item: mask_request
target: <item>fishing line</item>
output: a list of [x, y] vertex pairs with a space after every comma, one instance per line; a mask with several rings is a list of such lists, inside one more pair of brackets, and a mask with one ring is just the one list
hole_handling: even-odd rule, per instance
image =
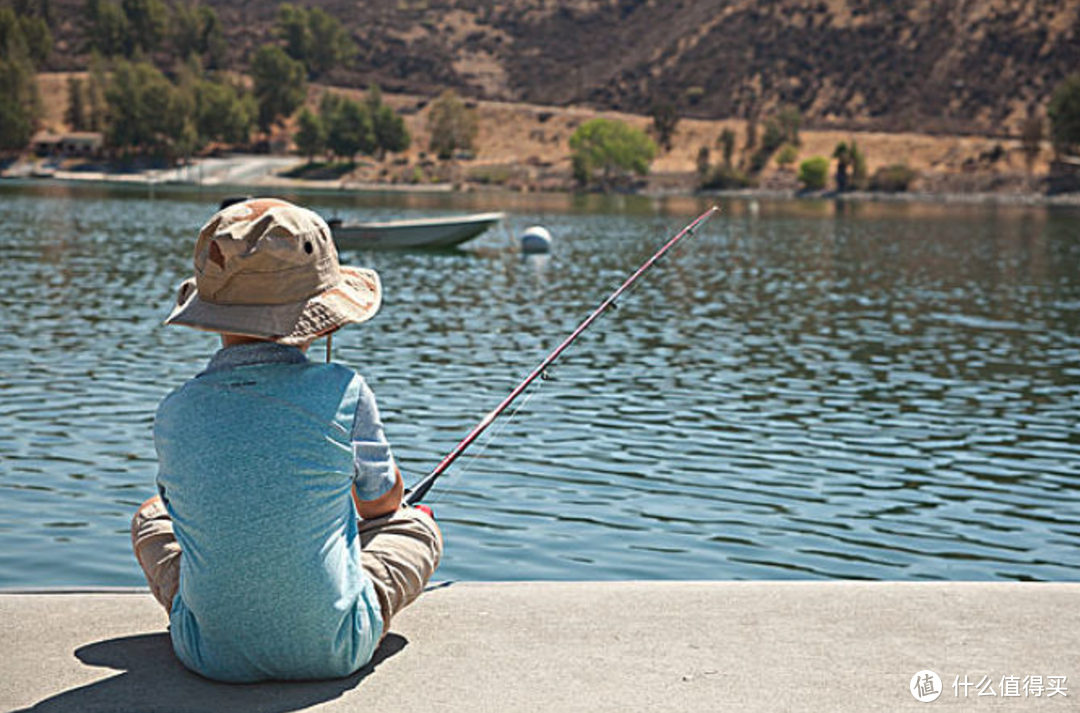
[[[450, 476], [449, 483], [461, 478], [471, 470], [491, 444], [495, 440], [502, 434], [514, 419], [519, 411], [540, 392], [544, 380], [537, 386], [529, 390], [524, 399], [508, 414], [504, 423], [491, 433], [481, 445], [478, 451], [467, 459], [457, 473]], [[433, 504], [438, 504], [449, 491], [449, 486], [429, 501]]]
[[457, 446], [446, 455], [430, 474], [416, 483], [406, 494], [404, 500], [407, 505], [419, 503], [436, 481], [479, 437], [536, 379], [546, 376], [548, 367], [592, 324], [607, 310], [614, 307], [618, 299], [649, 269], [680, 240], [694, 231], [717, 212], [718, 208], [714, 206], [699, 216], [669, 240], [632, 274], [609, 296], [520, 383], [459, 442]]

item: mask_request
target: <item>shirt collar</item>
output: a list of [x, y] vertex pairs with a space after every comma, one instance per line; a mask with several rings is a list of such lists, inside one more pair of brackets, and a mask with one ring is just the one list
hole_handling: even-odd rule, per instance
[[214, 372], [220, 370], [244, 366], [281, 363], [307, 363], [307, 358], [298, 347], [269, 342], [250, 342], [225, 347], [216, 352], [210, 360], [203, 374]]

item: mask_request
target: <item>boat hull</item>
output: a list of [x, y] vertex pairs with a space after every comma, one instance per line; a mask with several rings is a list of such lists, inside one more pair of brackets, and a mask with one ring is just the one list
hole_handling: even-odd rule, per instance
[[503, 213], [486, 213], [465, 216], [340, 225], [333, 228], [333, 237], [339, 250], [350, 250], [377, 249], [381, 250], [449, 248], [459, 245], [481, 234], [504, 218]]

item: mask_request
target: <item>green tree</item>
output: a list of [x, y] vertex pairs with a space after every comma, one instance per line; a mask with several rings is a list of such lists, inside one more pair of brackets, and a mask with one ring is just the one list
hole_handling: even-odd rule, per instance
[[787, 143], [797, 147], [801, 146], [801, 141], [799, 133], [801, 127], [802, 119], [800, 112], [796, 108], [788, 106], [781, 109], [777, 114], [774, 121], [782, 136], [781, 143]]
[[19, 17], [12, 8], [0, 7], [0, 56], [8, 57], [17, 52], [25, 58], [29, 59], [29, 50], [21, 31]]
[[709, 175], [711, 168], [710, 161], [711, 159], [709, 146], [700, 146], [696, 160], [696, 174], [699, 187], [705, 183]]
[[307, 19], [311, 45], [306, 61], [309, 73], [313, 76], [322, 76], [336, 66], [350, 62], [356, 54], [356, 45], [348, 35], [344, 25], [338, 20], [316, 6], [308, 11]]
[[776, 157], [776, 162], [781, 169], [787, 169], [796, 162], [798, 155], [798, 150], [793, 144], [785, 144], [780, 150]]
[[747, 122], [745, 129], [744, 154], [748, 154], [756, 148], [758, 135], [758, 122], [757, 117], [752, 117]]
[[307, 11], [302, 7], [296, 6], [290, 3], [282, 3], [278, 9], [278, 16], [276, 22], [276, 32], [279, 38], [284, 41], [284, 48], [287, 54], [294, 59], [304, 62], [308, 58], [312, 42], [310, 31], [308, 27]]
[[186, 2], [179, 2], [174, 6], [171, 20], [170, 41], [173, 53], [179, 60], [184, 61], [193, 56], [199, 56], [207, 67], [219, 68], [223, 65], [226, 48], [220, 21], [215, 11], [207, 5], [197, 5]]
[[105, 62], [97, 52], [91, 54], [89, 65], [89, 74], [86, 86], [86, 108], [87, 128], [92, 131], [104, 131], [107, 119], [107, 104], [105, 93], [108, 82], [106, 74]]
[[40, 18], [20, 15], [10, 8], [0, 7], [0, 56], [8, 58], [15, 57], [29, 62], [36, 67], [43, 63], [51, 50], [52, 40], [48, 28]]
[[816, 156], [800, 162], [798, 173], [798, 179], [806, 190], [821, 190], [825, 187], [828, 175], [829, 167], [829, 160], [821, 156]]
[[200, 55], [201, 33], [202, 32], [200, 15], [197, 7], [186, 2], [178, 2], [173, 8], [170, 31], [170, 40], [174, 54], [182, 61], [193, 55]]
[[16, 150], [24, 148], [30, 140], [41, 113], [41, 107], [36, 78], [34, 54], [23, 31], [27, 26], [11, 8], [0, 8], [0, 150]]
[[384, 105], [382, 91], [378, 84], [370, 84], [365, 95], [364, 103], [370, 113], [374, 114], [378, 109]]
[[372, 85], [368, 91], [365, 103], [368, 112], [372, 120], [377, 148], [376, 155], [381, 161], [387, 152], [395, 153], [407, 150], [411, 142], [411, 138], [403, 119], [388, 106], [383, 103], [381, 89], [376, 85]]
[[106, 132], [106, 141], [111, 147], [127, 151], [175, 156], [181, 153], [183, 140], [188, 137], [188, 125], [193, 122], [194, 102], [176, 87], [156, 68], [147, 62], [133, 62], [122, 60], [115, 64], [105, 95], [108, 106], [109, 120]]
[[652, 130], [660, 147], [666, 152], [670, 151], [672, 147], [672, 139], [675, 133], [680, 118], [676, 107], [671, 102], [657, 102], [652, 105], [649, 114], [652, 120]]
[[29, 59], [36, 67], [40, 67], [47, 60], [53, 45], [53, 37], [45, 20], [41, 17], [22, 15], [18, 21], [18, 28], [21, 33], [29, 54]]
[[87, 129], [89, 124], [87, 113], [85, 97], [85, 91], [82, 80], [73, 76], [69, 76], [67, 82], [67, 93], [68, 99], [65, 120], [74, 131], [82, 131]]
[[102, 2], [97, 2], [90, 6], [90, 24], [89, 41], [90, 49], [108, 57], [127, 54], [129, 28], [126, 14], [117, 3], [106, 0]]
[[309, 164], [313, 162], [313, 157], [326, 149], [326, 131], [321, 117], [305, 107], [299, 113], [297, 122], [298, 128], [294, 138], [297, 148], [307, 159]]
[[305, 70], [302, 63], [290, 57], [279, 47], [271, 45], [264, 45], [256, 53], [251, 63], [251, 73], [253, 77], [254, 93], [259, 108], [258, 119], [259, 126], [266, 132], [279, 118], [290, 116], [303, 102], [306, 96]]
[[1044, 123], [1041, 117], [1033, 113], [1024, 120], [1021, 133], [1021, 142], [1028, 174], [1032, 172], [1035, 164], [1041, 152], [1042, 142], [1044, 138]]
[[286, 2], [279, 6], [275, 29], [277, 35], [284, 43], [285, 50], [292, 58], [303, 62], [310, 78], [315, 78], [325, 74], [334, 67], [349, 62], [356, 53], [356, 47], [341, 22], [318, 7], [307, 9]]
[[798, 147], [798, 137], [796, 128], [793, 142], [790, 123], [791, 115], [784, 120], [778, 117], [772, 117], [765, 121], [763, 134], [758, 147], [750, 156], [749, 169], [751, 173], [759, 173], [768, 163], [770, 159], [777, 150], [787, 142]]
[[171, 136], [170, 155], [184, 157], [186, 163], [190, 163], [190, 158], [204, 143], [204, 139], [200, 136], [196, 127], [192, 119], [188, 116], [180, 125], [174, 136]]
[[126, 40], [126, 53], [129, 57], [133, 55], [137, 49], [147, 53], [152, 53], [157, 50], [165, 36], [169, 16], [167, 8], [161, 0], [122, 0], [122, 8], [127, 21], [128, 29]]
[[209, 68], [221, 68], [225, 65], [226, 51], [227, 47], [223, 32], [222, 25], [216, 12], [210, 6], [200, 5], [198, 9], [201, 33], [199, 45], [199, 50], [202, 54]]
[[467, 108], [455, 91], [447, 90], [432, 104], [427, 121], [427, 128], [430, 133], [429, 148], [442, 160], [450, 159], [457, 150], [473, 151], [479, 127], [475, 113]]
[[852, 139], [849, 146], [852, 168], [852, 178], [851, 183], [856, 190], [866, 190], [868, 186], [868, 175], [865, 155], [856, 142]]
[[724, 165], [731, 168], [733, 159], [736, 141], [736, 136], [734, 131], [729, 128], [725, 128], [718, 137], [717, 144], [721, 147]]
[[253, 98], [230, 84], [205, 80], [197, 83], [195, 87], [196, 111], [195, 127], [200, 139], [231, 144], [246, 143], [255, 124], [258, 110]]
[[347, 98], [338, 98], [334, 103], [327, 122], [327, 145], [336, 156], [349, 159], [350, 163], [355, 162], [356, 153], [373, 153], [377, 147], [371, 118], [365, 107], [358, 102]]
[[53, 13], [51, 0], [17, 0], [14, 4], [16, 11], [23, 15], [30, 15], [41, 18], [50, 28], [54, 26], [55, 18]]
[[835, 177], [838, 191], [843, 192], [847, 190], [848, 186], [848, 173], [852, 160], [850, 148], [846, 142], [839, 142], [835, 148], [832, 157], [837, 160], [837, 165]]
[[34, 70], [32, 64], [26, 58], [10, 57], [0, 57], [0, 150], [20, 150], [28, 144], [35, 128], [40, 109]]
[[599, 181], [602, 186], [610, 186], [631, 174], [646, 175], [657, 150], [655, 143], [643, 132], [620, 121], [598, 118], [589, 121], [579, 126], [570, 139], [574, 176], [581, 184], [586, 185]]
[[1051, 126], [1051, 138], [1058, 153], [1065, 154], [1074, 152], [1080, 144], [1080, 73], [1075, 73], [1066, 78], [1055, 90], [1048, 105], [1047, 112]]

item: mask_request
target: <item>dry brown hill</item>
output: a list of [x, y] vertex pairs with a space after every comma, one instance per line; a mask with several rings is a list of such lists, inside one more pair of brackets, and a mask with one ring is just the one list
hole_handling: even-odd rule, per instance
[[[388, 90], [428, 95], [450, 86], [478, 98], [560, 105], [578, 104], [643, 114], [655, 100], [676, 101], [684, 115], [705, 118], [764, 116], [781, 104], [796, 105], [812, 125], [871, 129], [995, 133], [1012, 133], [1029, 110], [1044, 104], [1057, 82], [1080, 67], [1080, 1], [1068, 0], [507, 0], [500, 2], [466, 0], [311, 0], [347, 25], [361, 49], [355, 69], [335, 71], [328, 80], [358, 87], [375, 81]], [[234, 61], [242, 64], [253, 48], [270, 39], [278, 2], [202, 0], [216, 9], [224, 22]], [[53, 0], [54, 11], [63, 20], [56, 34], [62, 41], [53, 68], [78, 68], [80, 0]]]

